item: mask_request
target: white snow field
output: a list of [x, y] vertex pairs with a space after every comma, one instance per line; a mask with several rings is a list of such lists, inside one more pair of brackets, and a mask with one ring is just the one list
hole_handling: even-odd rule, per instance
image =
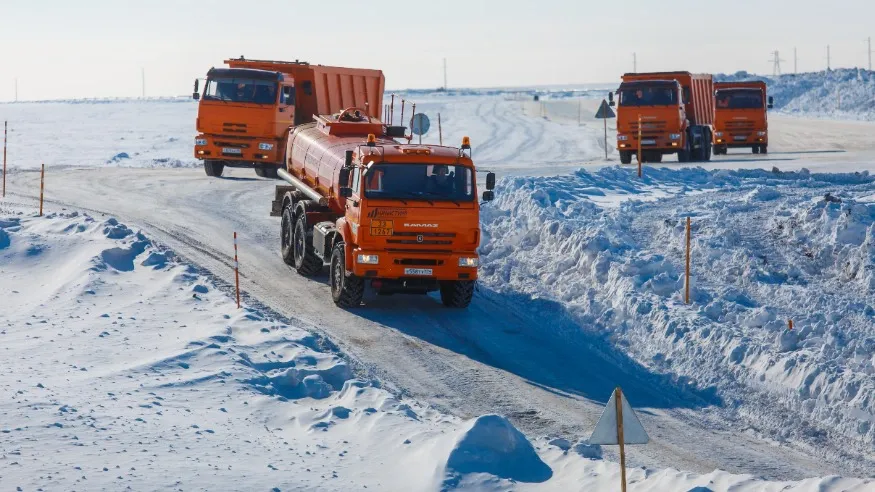
[[[61, 210], [42, 217], [4, 204], [0, 210], [0, 296], [7, 300], [0, 323], [0, 393], [0, 434], [0, 483], [17, 490], [366, 490], [446, 490], [459, 488], [485, 490], [606, 490], [617, 488], [618, 465], [602, 460], [601, 448], [562, 439], [530, 441], [501, 415], [484, 415], [465, 422], [409, 400], [401, 401], [374, 381], [356, 376], [360, 371], [326, 339], [256, 303], [238, 309], [226, 286], [207, 272], [182, 262], [171, 250], [114, 219]], [[833, 477], [792, 482], [770, 482], [716, 471], [705, 475], [636, 468], [628, 472], [632, 490], [703, 490], [775, 491], [867, 490], [873, 482]]]
[[[223, 179], [208, 179], [190, 156], [196, 105], [183, 102], [0, 104], [0, 119], [10, 119], [10, 175], [3, 216], [36, 209], [40, 161], [47, 162], [47, 212], [88, 214], [102, 225], [111, 216], [143, 232], [151, 247], [172, 249], [176, 259], [149, 274], [192, 268], [213, 303], [200, 325], [235, 339], [218, 345], [231, 356], [197, 356], [199, 366], [238, 375], [198, 382], [199, 396], [187, 404], [195, 416], [235, 403], [260, 412], [227, 422], [223, 432], [252, 437], [222, 441], [254, 469], [242, 488], [355, 489], [414, 490], [462, 487], [567, 490], [616, 488], [616, 449], [574, 445], [589, 436], [613, 388], [621, 384], [651, 436], [651, 444], [628, 448], [631, 490], [782, 490], [793, 481], [794, 490], [875, 490], [874, 484], [846, 477], [875, 478], [875, 445], [872, 440], [873, 334], [871, 267], [874, 188], [865, 170], [875, 170], [875, 124], [770, 115], [771, 143], [768, 156], [729, 153], [695, 171], [670, 161], [646, 170], [644, 182], [615, 166], [613, 119], [608, 122], [608, 160], [604, 158], [602, 121], [593, 119], [599, 98], [533, 100], [518, 94], [415, 95], [418, 109], [430, 114], [433, 129], [422, 141], [436, 144], [438, 110], [446, 143], [472, 137], [475, 162], [502, 175], [499, 200], [484, 207], [483, 281], [468, 311], [446, 310], [435, 297], [367, 297], [364, 308], [342, 311], [332, 304], [325, 278], [304, 279], [291, 272], [278, 255], [278, 220], [267, 215], [275, 181], [256, 178], [251, 170], [229, 170]], [[275, 336], [301, 332], [326, 345], [289, 340], [349, 367], [346, 378], [365, 382], [370, 397], [413, 408], [418, 422], [388, 409], [382, 425], [364, 425], [358, 417], [338, 419], [324, 431], [287, 423], [307, 421], [298, 406], [325, 412], [343, 390], [343, 380], [317, 403], [297, 394], [263, 391], [244, 379], [237, 352], [252, 354], [262, 334], [260, 322]], [[514, 475], [491, 460], [479, 468], [448, 458], [455, 442], [482, 443], [480, 432], [512, 440]], [[677, 221], [694, 216], [695, 302], [688, 308], [678, 301], [682, 237]], [[158, 387], [129, 366], [143, 354], [128, 353], [93, 363], [112, 368], [110, 381]], [[151, 446], [145, 455], [179, 475], [168, 484], [149, 473], [131, 488], [170, 488], [185, 475], [184, 461]], [[260, 320], [240, 319], [227, 293], [234, 280], [232, 232], [240, 233], [241, 282], [247, 309]], [[33, 342], [25, 354], [39, 370], [52, 371], [58, 349]], [[154, 360], [171, 358], [212, 334], [179, 338], [180, 346], [147, 345]], [[163, 311], [130, 315], [154, 323], [137, 329], [161, 339], [169, 328]], [[194, 481], [175, 488], [213, 488], [245, 477], [238, 468], [212, 482]], [[2, 477], [8, 462], [23, 462], [20, 443], [8, 451], [5, 436], [0, 434]], [[170, 305], [169, 292], [129, 285], [126, 293], [148, 296]], [[206, 461], [184, 433], [150, 431], [150, 436], [171, 436]], [[22, 220], [10, 237], [63, 217]], [[267, 463], [279, 468], [276, 455], [297, 462], [274, 481]], [[309, 472], [292, 449], [320, 454]], [[34, 307], [0, 313], [0, 317], [31, 318]], [[31, 382], [16, 363], [15, 392]], [[104, 272], [115, 279], [146, 272], [136, 261], [132, 272]], [[537, 460], [508, 424], [520, 430], [541, 458]], [[68, 428], [40, 429], [60, 443]], [[377, 403], [346, 403], [353, 415]], [[203, 306], [187, 289], [177, 301]], [[346, 439], [344, 466], [331, 464]], [[782, 333], [783, 322], [793, 317], [796, 335]], [[16, 255], [15, 268], [42, 259]], [[91, 312], [131, 312], [104, 304]], [[478, 432], [468, 440], [461, 437], [470, 425]], [[843, 202], [821, 202], [827, 191]], [[316, 483], [334, 470], [340, 478]], [[16, 417], [11, 429], [29, 425]], [[207, 457], [230, 452], [210, 448]], [[34, 475], [16, 468], [16, 478]], [[40, 455], [47, 470], [56, 466]], [[123, 409], [141, 411], [129, 401]]]

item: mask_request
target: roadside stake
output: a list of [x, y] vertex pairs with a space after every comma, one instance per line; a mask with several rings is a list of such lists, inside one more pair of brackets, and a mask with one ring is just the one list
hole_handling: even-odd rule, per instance
[[439, 145], [443, 146], [442, 139], [442, 133], [441, 120], [441, 116], [439, 112], [438, 114], [438, 118], [439, 138]]
[[638, 116], [638, 150], [637, 154], [638, 170], [638, 177], [641, 178], [642, 176], [642, 118], [640, 114]]
[[241, 306], [240, 301], [239, 272], [238, 254], [237, 239], [237, 234], [235, 230], [234, 235], [234, 260], [235, 276], [236, 294], [236, 298], [238, 310]]
[[685, 303], [690, 304], [690, 298], [691, 254], [691, 218], [687, 216], [686, 227], [686, 257], [685, 280]]
[[589, 445], [619, 445], [621, 473], [621, 491], [626, 492], [625, 444], [645, 444], [649, 443], [649, 437], [629, 403], [624, 397], [620, 387], [616, 387], [593, 431], [589, 439]]
[[44, 162], [41, 166], [40, 193], [39, 216], [42, 217], [43, 215], [44, 190], [45, 172], [45, 165]]
[[7, 160], [7, 132], [8, 122], [4, 120], [4, 134], [3, 157], [3, 165], [2, 188], [2, 197], [5, 197], [6, 187], [6, 182]]
[[792, 331], [793, 329], [793, 321], [794, 320], [790, 319], [788, 321], [788, 331]]

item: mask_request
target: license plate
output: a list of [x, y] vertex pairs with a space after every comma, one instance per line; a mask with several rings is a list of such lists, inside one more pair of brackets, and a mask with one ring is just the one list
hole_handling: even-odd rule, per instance
[[373, 220], [370, 224], [370, 234], [373, 236], [389, 236], [393, 235], [393, 221], [389, 220]]
[[656, 144], [656, 140], [654, 139], [643, 139], [642, 141], [642, 145], [654, 145]]
[[425, 276], [429, 276], [433, 275], [433, 269], [423, 269], [409, 268], [405, 268], [404, 272], [406, 276], [407, 275]]
[[747, 139], [747, 137], [745, 136], [734, 136], [734, 140], [739, 141], [746, 141]]
[[238, 148], [224, 148], [223, 147], [222, 152], [226, 154], [233, 154], [242, 155], [242, 150]]

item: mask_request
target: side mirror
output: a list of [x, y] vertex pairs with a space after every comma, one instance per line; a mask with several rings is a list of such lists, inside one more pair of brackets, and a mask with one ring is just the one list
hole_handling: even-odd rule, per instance
[[349, 179], [351, 171], [351, 168], [341, 168], [339, 172], [338, 182], [342, 185], [346, 186], [347, 185], [349, 184]]
[[495, 173], [491, 172], [488, 172], [486, 178], [486, 189], [489, 190], [493, 190], [495, 186], [496, 178]]
[[614, 105], [615, 107], [614, 95], [613, 91], [608, 93], [609, 106], [613, 107]]
[[768, 98], [768, 109], [772, 109], [773, 107], [773, 98], [774, 97], [770, 96]]
[[348, 187], [340, 187], [339, 190], [340, 197], [345, 198], [349, 198], [352, 196], [353, 192], [352, 188]]
[[494, 200], [494, 192], [490, 190], [488, 191], [484, 191], [482, 197], [482, 201], [487, 202]]
[[198, 92], [194, 92], [192, 95], [192, 98], [195, 100], [199, 100], [200, 98], [200, 94]]
[[198, 100], [200, 99], [199, 88], [199, 79], [195, 79], [194, 84], [194, 90], [192, 96], [194, 100]]
[[346, 168], [350, 168], [352, 167], [353, 155], [353, 151], [348, 149], [345, 153], [345, 157], [344, 166]]

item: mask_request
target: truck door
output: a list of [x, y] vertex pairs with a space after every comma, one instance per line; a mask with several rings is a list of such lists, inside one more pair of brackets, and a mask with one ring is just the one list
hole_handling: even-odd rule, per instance
[[362, 169], [356, 166], [350, 176], [350, 182], [349, 186], [352, 188], [352, 196], [346, 200], [346, 218], [351, 230], [353, 231], [353, 239], [355, 243], [359, 243], [359, 228], [361, 221], [361, 194], [362, 196], [361, 177]]
[[281, 85], [280, 100], [278, 110], [277, 122], [283, 129], [291, 126], [294, 122], [296, 110], [295, 109], [295, 90], [294, 86], [288, 85]]

